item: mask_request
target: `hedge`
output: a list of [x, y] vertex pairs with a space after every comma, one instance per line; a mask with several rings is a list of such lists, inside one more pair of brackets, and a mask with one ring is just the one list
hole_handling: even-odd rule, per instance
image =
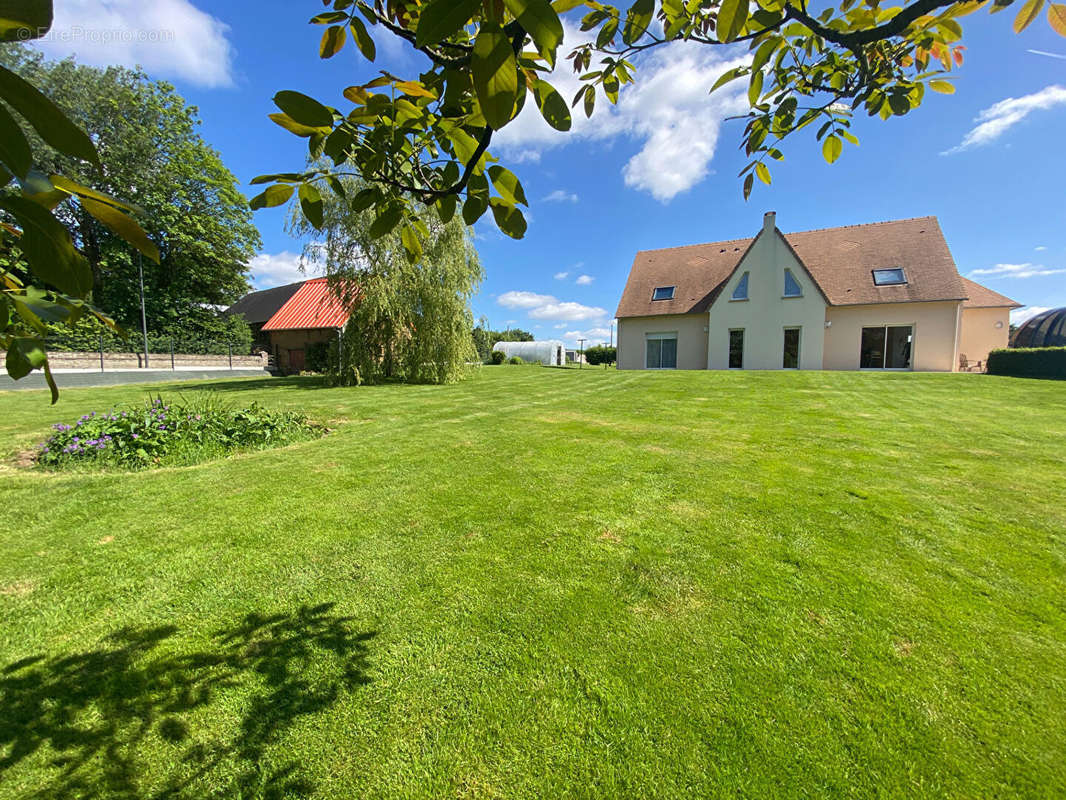
[[991, 374], [1020, 377], [1066, 379], [1066, 347], [1050, 347], [1046, 348], [1015, 348], [994, 350], [989, 354], [987, 362], [987, 372]]

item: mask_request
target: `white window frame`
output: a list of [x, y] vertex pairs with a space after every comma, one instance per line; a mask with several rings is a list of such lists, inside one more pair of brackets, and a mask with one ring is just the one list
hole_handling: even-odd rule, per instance
[[[750, 296], [750, 271], [745, 271], [741, 276], [737, 283], [734, 287], [730, 298], [730, 302], [739, 302], [748, 301]], [[745, 289], [745, 293], [743, 297], [737, 297], [736, 294], [743, 282]]]
[[[914, 371], [917, 333], [917, 326], [915, 322], [905, 323], [894, 323], [859, 324], [859, 341], [858, 346], [860, 363], [859, 370], [873, 372], [899, 372]], [[883, 363], [887, 354], [887, 327], [909, 327], [911, 331], [911, 338], [910, 367], [861, 367], [862, 349], [862, 333], [864, 329], [878, 327], [885, 328], [885, 351], [882, 357]]]
[[[653, 290], [652, 301], [655, 302], [674, 300], [676, 293], [676, 285], [672, 286], [666, 286], [654, 287]], [[660, 290], [666, 290], [667, 288], [670, 292], [669, 297], [656, 297], [656, 293]]]
[[[802, 298], [804, 295], [803, 286], [792, 271], [788, 268], [784, 268], [783, 289], [782, 298], [789, 299]], [[787, 290], [788, 286], [788, 277], [791, 276], [792, 280], [798, 289], [798, 293], [793, 294], [789, 294]]]
[[[796, 325], [789, 325], [782, 328], [782, 357], [781, 361], [783, 370], [799, 370], [800, 368], [803, 349], [803, 327]], [[798, 332], [797, 341], [797, 358], [795, 367], [784, 367], [784, 338], [786, 331], [794, 330]]]
[[[678, 331], [671, 331], [667, 332], [653, 332], [645, 333], [644, 364], [644, 369], [649, 370], [672, 370], [677, 369], [677, 357], [678, 353], [677, 349]], [[648, 366], [648, 359], [647, 342], [650, 340], [669, 340], [672, 339], [675, 341], [675, 367], [652, 367]]]
[[[727, 369], [732, 370], [744, 370], [747, 340], [745, 328], [728, 328], [727, 349]], [[741, 366], [737, 367], [730, 366], [731, 346], [732, 334], [739, 331], [742, 335], [741, 358]]]

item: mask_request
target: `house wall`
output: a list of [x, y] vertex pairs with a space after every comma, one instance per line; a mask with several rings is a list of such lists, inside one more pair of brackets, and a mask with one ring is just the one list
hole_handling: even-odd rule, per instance
[[[959, 349], [959, 353], [965, 355], [969, 361], [985, 362], [991, 350], [1008, 347], [1009, 341], [1010, 308], [964, 308], [962, 310], [962, 320]], [[1001, 326], [996, 328], [997, 323]]]
[[622, 318], [618, 320], [617, 369], [645, 369], [646, 342], [645, 337], [648, 333], [678, 332], [677, 369], [705, 369], [707, 364], [707, 314], [694, 314]]
[[881, 304], [850, 306], [829, 306], [826, 311], [826, 319], [831, 325], [824, 332], [824, 369], [845, 370], [858, 370], [860, 361], [861, 328], [865, 326], [888, 325], [913, 325], [912, 366], [913, 371], [956, 371], [958, 363], [958, 332], [960, 325], [960, 303], [956, 301], [942, 302]]
[[337, 330], [332, 328], [310, 329], [269, 331], [270, 343], [270, 352], [276, 355], [276, 366], [279, 372], [286, 373], [291, 372], [289, 350], [306, 350], [308, 345], [320, 342], [331, 341], [337, 338]]
[[[821, 369], [823, 361], [823, 333], [826, 316], [826, 304], [820, 291], [786, 243], [773, 227], [773, 218], [769, 217], [766, 226], [754, 242], [710, 309], [709, 321], [708, 368], [727, 369], [730, 329], [744, 329], [744, 369], [781, 369], [784, 349], [784, 328], [800, 327], [800, 354], [799, 365], [801, 369]], [[784, 271], [787, 267], [804, 292], [801, 297], [784, 297]], [[731, 300], [733, 293], [745, 272], [749, 273], [748, 300]]]

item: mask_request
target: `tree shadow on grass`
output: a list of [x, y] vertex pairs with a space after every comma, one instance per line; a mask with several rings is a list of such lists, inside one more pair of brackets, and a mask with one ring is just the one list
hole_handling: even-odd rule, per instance
[[298, 720], [328, 711], [340, 698], [366, 684], [367, 644], [376, 633], [352, 631], [351, 619], [332, 614], [333, 603], [270, 616], [253, 613], [216, 634], [208, 651], [173, 653], [177, 627], [124, 628], [95, 650], [71, 655], [35, 656], [12, 663], [0, 672], [0, 783], [16, 777], [9, 772], [25, 760], [38, 778], [31, 798], [274, 798], [307, 796], [315, 787], [296, 761], [279, 763], [267, 752]]

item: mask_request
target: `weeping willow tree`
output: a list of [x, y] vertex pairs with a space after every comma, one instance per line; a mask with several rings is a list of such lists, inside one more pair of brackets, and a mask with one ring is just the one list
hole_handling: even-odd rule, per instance
[[418, 221], [427, 234], [420, 257], [412, 261], [399, 233], [380, 234], [375, 228], [374, 214], [352, 210], [360, 204], [352, 201], [363, 187], [353, 182], [337, 186], [344, 194], [331, 190], [311, 201], [320, 207], [310, 213], [314, 217], [321, 213], [322, 225], [316, 230], [307, 220], [307, 197], [290, 221], [290, 232], [308, 239], [303, 258], [325, 272], [332, 290], [350, 314], [338, 352], [330, 359], [332, 372], [342, 383], [374, 383], [389, 380], [423, 383], [446, 383], [461, 379], [477, 356], [472, 337], [473, 317], [468, 303], [484, 276], [468, 227], [457, 217], [443, 225], [435, 212], [419, 209]]

